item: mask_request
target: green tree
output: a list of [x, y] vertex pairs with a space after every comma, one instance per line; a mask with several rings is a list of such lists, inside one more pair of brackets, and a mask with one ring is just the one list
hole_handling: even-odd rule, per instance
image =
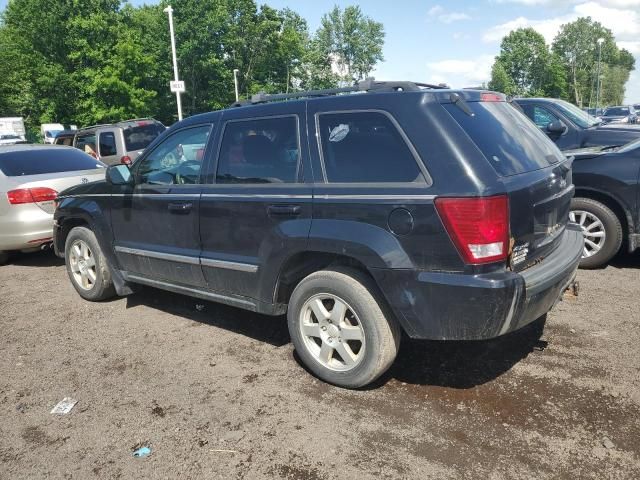
[[[562, 26], [552, 45], [552, 50], [561, 60], [566, 72], [568, 83], [568, 97], [579, 106], [589, 103], [594, 103], [595, 95], [597, 68], [599, 54], [598, 39], [602, 38], [601, 55], [601, 68], [603, 73], [616, 66], [629, 72], [634, 68], [633, 57], [622, 52], [617, 46], [611, 31], [589, 17], [584, 17]], [[610, 74], [609, 80], [614, 84], [606, 84], [602, 81], [603, 91], [605, 87], [614, 92], [624, 92], [624, 85], [629, 78], [621, 71], [616, 74]]]
[[321, 56], [328, 57], [337, 68], [344, 80], [351, 81], [363, 79], [368, 76], [378, 62], [383, 60], [382, 49], [385, 35], [383, 25], [364, 15], [359, 6], [349, 6], [342, 10], [337, 5], [333, 10], [323, 16], [320, 27], [316, 33], [316, 47], [322, 52]]
[[504, 93], [507, 95], [514, 95], [516, 92], [516, 88], [514, 83], [500, 60], [496, 59], [496, 60], [492, 67], [491, 74], [491, 79], [488, 84], [488, 89]]
[[500, 65], [496, 73], [502, 76], [502, 69], [511, 80], [513, 91], [508, 93], [520, 96], [532, 96], [544, 94], [544, 90], [547, 77], [547, 70], [550, 54], [543, 36], [531, 28], [521, 28], [511, 32], [502, 40], [500, 52], [496, 60]]

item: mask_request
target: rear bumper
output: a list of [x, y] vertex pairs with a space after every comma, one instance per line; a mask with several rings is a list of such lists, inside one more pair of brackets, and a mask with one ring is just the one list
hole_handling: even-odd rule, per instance
[[36, 248], [45, 243], [51, 242], [53, 234], [53, 215], [46, 212], [35, 205], [20, 205], [12, 207], [13, 211], [10, 215], [0, 215], [0, 251], [21, 250]]
[[467, 275], [455, 273], [421, 272], [402, 270], [376, 270], [372, 271], [379, 285], [385, 285], [385, 294], [397, 318], [411, 337], [416, 338], [447, 340], [476, 340], [493, 338], [521, 328], [544, 315], [552, 308], [575, 278], [583, 247], [583, 237], [581, 231], [569, 225], [565, 231], [560, 245], [540, 263], [520, 273], [506, 271], [483, 275]]

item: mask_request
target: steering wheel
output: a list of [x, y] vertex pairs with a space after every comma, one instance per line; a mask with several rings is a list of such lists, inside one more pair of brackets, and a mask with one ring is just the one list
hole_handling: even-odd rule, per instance
[[201, 166], [201, 162], [193, 160], [189, 160], [181, 163], [178, 166], [175, 175], [177, 185], [178, 184], [195, 184], [197, 180], [191, 180], [194, 175], [197, 177], [199, 176]]

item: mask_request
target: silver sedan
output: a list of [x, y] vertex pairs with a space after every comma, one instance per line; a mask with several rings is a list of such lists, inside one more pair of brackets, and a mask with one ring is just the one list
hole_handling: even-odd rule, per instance
[[67, 188], [75, 185], [104, 179], [105, 165], [80, 150], [70, 147], [47, 145], [13, 145], [0, 147], [0, 263], [6, 262], [9, 251], [33, 251], [52, 243], [53, 216], [57, 194]]

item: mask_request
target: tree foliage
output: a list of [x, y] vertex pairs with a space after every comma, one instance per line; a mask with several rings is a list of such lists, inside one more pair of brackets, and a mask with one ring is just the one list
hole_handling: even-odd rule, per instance
[[[48, 2], [41, 0], [10, 0], [0, 17], [0, 110], [0, 116], [24, 116], [29, 127], [52, 121], [84, 125], [144, 116], [153, 116], [171, 124], [176, 118], [175, 95], [170, 93], [168, 85], [173, 76], [167, 15], [163, 11], [170, 1], [162, 0], [159, 4], [134, 7], [121, 0], [72, 0]], [[325, 16], [317, 33], [311, 34], [305, 19], [291, 9], [277, 10], [266, 5], [258, 6], [255, 0], [172, 0], [180, 76], [187, 84], [182, 106], [186, 116], [227, 106], [234, 101], [233, 69], [239, 69], [239, 91], [244, 97], [260, 91], [283, 92], [305, 88], [329, 88], [346, 78], [336, 74], [336, 64], [346, 69], [349, 79], [359, 79], [367, 75], [382, 58], [383, 26], [364, 15], [359, 7], [337, 8]]]
[[[512, 95], [527, 96], [545, 96], [568, 99], [580, 106], [587, 105], [595, 105], [596, 98], [598, 70], [598, 56], [601, 55], [601, 82], [600, 105], [622, 103], [625, 91], [625, 85], [629, 78], [630, 73], [635, 67], [635, 60], [629, 52], [618, 47], [611, 31], [589, 17], [584, 17], [570, 23], [563, 25], [550, 48], [546, 45], [543, 37], [532, 28], [520, 29], [510, 32], [502, 41], [500, 54], [496, 58], [492, 71], [491, 87]], [[600, 53], [598, 46], [598, 39], [603, 39]]]

